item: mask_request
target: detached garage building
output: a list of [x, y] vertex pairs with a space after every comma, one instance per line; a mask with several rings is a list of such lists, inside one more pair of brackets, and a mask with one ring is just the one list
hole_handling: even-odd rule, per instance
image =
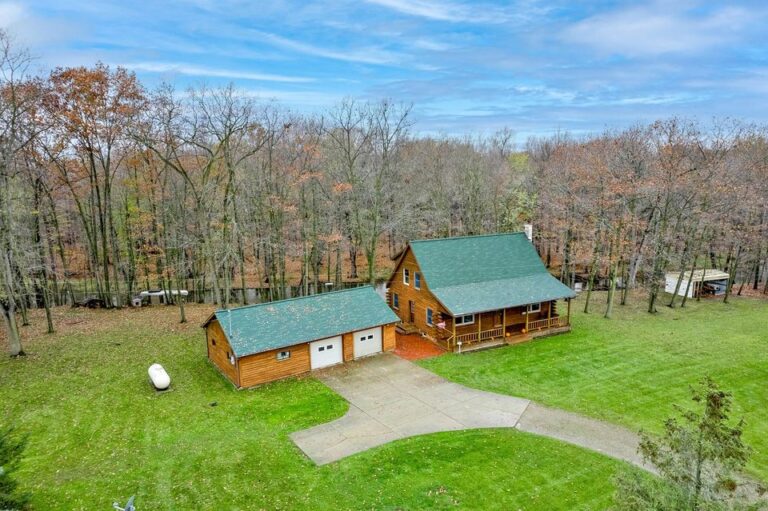
[[238, 387], [244, 388], [330, 366], [395, 348], [395, 324], [400, 320], [371, 286], [357, 288], [225, 310], [218, 310], [202, 325], [206, 330], [208, 357], [219, 370]]

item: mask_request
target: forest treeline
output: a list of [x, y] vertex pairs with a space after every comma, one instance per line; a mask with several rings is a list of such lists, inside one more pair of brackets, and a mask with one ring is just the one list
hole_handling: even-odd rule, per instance
[[[217, 304], [247, 303], [246, 287], [263, 287], [266, 300], [283, 298], [289, 284], [304, 293], [349, 281], [374, 281], [388, 272], [388, 263], [409, 239], [516, 231], [531, 222], [537, 248], [554, 273], [569, 284], [586, 275], [587, 289], [600, 280], [609, 288], [605, 314], [635, 286], [648, 290], [650, 312], [656, 309], [667, 271], [709, 267], [728, 270], [734, 283], [755, 289], [768, 287], [768, 139], [764, 127], [731, 120], [701, 123], [675, 118], [591, 136], [556, 135], [529, 139], [524, 147], [516, 147], [512, 130], [504, 129], [491, 136], [437, 137], [414, 134], [411, 106], [388, 100], [375, 102], [346, 100], [318, 115], [304, 115], [231, 87], [200, 86], [179, 92], [168, 84], [149, 90], [128, 70], [98, 65], [37, 73], [28, 54], [0, 32], [0, 302], [13, 356], [22, 353], [17, 316], [25, 323], [29, 306], [45, 306], [50, 330], [54, 327], [49, 307], [73, 302], [84, 288], [108, 306], [122, 307], [138, 292], [147, 288], [209, 290]], [[183, 300], [178, 300], [183, 321]]]

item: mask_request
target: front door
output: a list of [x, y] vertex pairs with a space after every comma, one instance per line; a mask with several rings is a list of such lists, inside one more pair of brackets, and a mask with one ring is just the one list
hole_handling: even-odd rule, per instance
[[415, 319], [415, 305], [413, 301], [409, 300], [409, 323], [414, 323]]

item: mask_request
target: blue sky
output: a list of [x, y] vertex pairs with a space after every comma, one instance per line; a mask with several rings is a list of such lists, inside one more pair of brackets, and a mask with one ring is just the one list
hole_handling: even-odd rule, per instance
[[155, 2], [91, 0], [0, 0], [0, 26], [9, 29], [38, 57], [41, 68], [94, 64], [97, 60], [133, 69], [149, 88], [168, 80], [181, 89], [202, 82], [212, 85], [234, 82], [239, 88], [302, 112], [321, 112], [346, 96], [368, 99], [390, 98], [414, 104], [415, 131], [426, 133], [489, 133], [506, 125], [517, 132], [519, 142], [530, 134], [545, 135], [561, 129], [585, 133], [678, 115], [707, 121], [713, 117], [733, 117], [759, 122], [768, 122], [768, 2], [717, 2], [675, 1], [642, 3], [549, 1], [473, 2], [425, 0], [343, 0], [323, 2], [204, 0]]

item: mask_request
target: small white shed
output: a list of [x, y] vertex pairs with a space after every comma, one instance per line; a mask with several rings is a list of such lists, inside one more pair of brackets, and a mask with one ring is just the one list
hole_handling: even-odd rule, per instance
[[[701, 295], [721, 295], [725, 293], [726, 288], [729, 278], [729, 274], [720, 270], [714, 269], [693, 270], [693, 276], [689, 270], [683, 273], [678, 292], [678, 296], [685, 296], [687, 288], [688, 290], [687, 296], [691, 298]], [[665, 291], [671, 294], [675, 293], [680, 272], [666, 273]], [[690, 286], [687, 284], [691, 282]]]

